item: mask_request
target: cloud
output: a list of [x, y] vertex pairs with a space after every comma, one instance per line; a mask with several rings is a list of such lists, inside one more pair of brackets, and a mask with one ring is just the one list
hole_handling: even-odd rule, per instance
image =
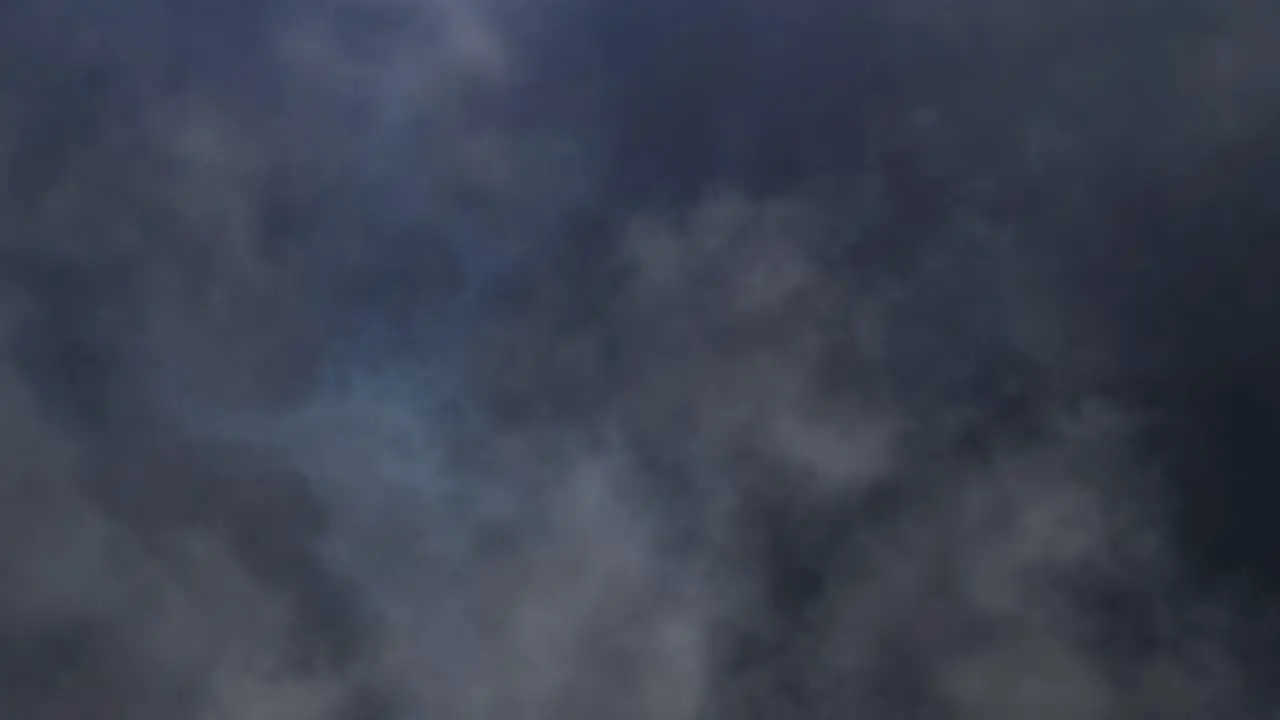
[[[18, 717], [379, 718], [1008, 718], [1249, 717], [1257, 690], [1221, 599], [1196, 587], [1179, 554], [1171, 489], [1144, 445], [1149, 409], [1097, 381], [1126, 359], [1070, 288], [1075, 236], [1029, 192], [1021, 215], [991, 198], [1019, 178], [1037, 193], [1079, 180], [1076, 163], [1139, 114], [1139, 100], [1079, 125], [1074, 111], [1102, 107], [1091, 93], [1057, 95], [1042, 154], [1017, 167], [965, 163], [991, 136], [1035, 118], [1017, 83], [981, 96], [1002, 100], [989, 127], [948, 94], [984, 86], [911, 75], [935, 108], [888, 100], [860, 111], [760, 81], [762, 96], [796, 100], [740, 120], [788, 168], [758, 182], [729, 171], [685, 174], [687, 139], [668, 123], [670, 145], [653, 144], [637, 100], [691, 97], [634, 68], [593, 67], [628, 93], [545, 76], [576, 57], [633, 38], [581, 6], [337, 0], [204, 18], [141, 3], [83, 19], [75, 2], [14, 10], [27, 40], [6, 47], [48, 77], [2, 85], [0, 218], [10, 230], [0, 242], [0, 649], [0, 715]], [[810, 49], [822, 57], [853, 17], [885, 23], [884, 39], [912, 28], [939, 42], [956, 39], [920, 3], [847, 16], [829, 9]], [[865, 153], [806, 168], [826, 126], [824, 118], [883, 113]], [[1025, 44], [1012, 29], [1053, 27], [1059, 15], [991, 4], [972, 11], [1007, 51]], [[666, 49], [679, 67], [741, 57], [697, 32]], [[726, 36], [770, 39], [769, 11], [753, 5]], [[646, 194], [617, 179], [651, 170], [682, 192]], [[1105, 190], [1091, 187], [1060, 206], [1103, 213]], [[803, 37], [763, 44], [779, 59], [808, 57]], [[1236, 95], [1254, 98], [1251, 63], [1235, 62]], [[712, 96], [745, 113], [731, 82]], [[1083, 61], [1050, 78], [1063, 82], [1094, 67]]]

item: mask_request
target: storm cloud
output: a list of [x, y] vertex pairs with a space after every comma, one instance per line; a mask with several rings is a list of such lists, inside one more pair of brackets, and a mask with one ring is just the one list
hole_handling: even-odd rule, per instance
[[1274, 288], [1277, 166], [1276, 15], [1265, 3], [1122, 2], [718, 2], [355, 0], [257, 2], [16, 0], [0, 13], [0, 715], [16, 718], [384, 719], [415, 718], [973, 718], [1268, 718], [1274, 707], [1276, 563], [1270, 435], [1280, 415]]

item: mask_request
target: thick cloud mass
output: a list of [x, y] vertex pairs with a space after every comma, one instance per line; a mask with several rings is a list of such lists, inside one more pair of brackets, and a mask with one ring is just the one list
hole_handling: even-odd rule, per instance
[[796, 719], [1266, 719], [1276, 706], [1278, 568], [1272, 436], [1280, 423], [1277, 207], [1270, 195], [1280, 178], [1279, 18], [1268, 3], [1123, 0], [1073, 2], [542, 0], [273, 0], [269, 2], [11, 0], [0, 14], [0, 717], [25, 720]]

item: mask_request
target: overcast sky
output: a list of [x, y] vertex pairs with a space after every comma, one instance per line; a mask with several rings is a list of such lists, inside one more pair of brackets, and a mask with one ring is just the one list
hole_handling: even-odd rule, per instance
[[830, 719], [1265, 720], [1276, 717], [1280, 582], [1276, 434], [1280, 429], [1280, 203], [1280, 11], [1264, 0], [1088, 0], [1031, 4], [1009, 0], [116, 0], [8, 0], [0, 10], [0, 717], [27, 720], [744, 720]]

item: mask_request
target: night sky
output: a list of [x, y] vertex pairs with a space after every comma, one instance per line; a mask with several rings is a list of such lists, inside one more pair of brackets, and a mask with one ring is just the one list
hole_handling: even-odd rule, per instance
[[1280, 145], [1280, 7], [1266, 0], [736, 0], [6, 0], [0, 4], [0, 718], [18, 720], [1271, 720], [1280, 702]]

